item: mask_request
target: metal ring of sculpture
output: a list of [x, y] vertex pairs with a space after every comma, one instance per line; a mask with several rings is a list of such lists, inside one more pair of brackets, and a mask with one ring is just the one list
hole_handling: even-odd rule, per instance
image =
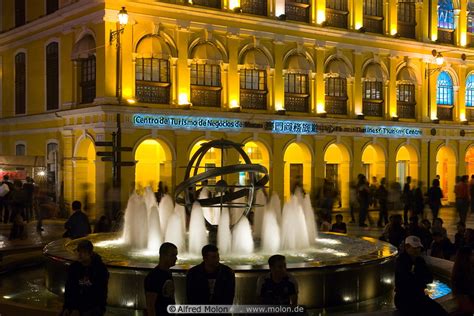
[[[267, 169], [263, 166], [258, 164], [253, 164], [248, 156], [242, 148], [244, 145], [223, 139], [218, 139], [202, 144], [190, 160], [186, 169], [184, 180], [176, 187], [175, 194], [175, 202], [184, 206], [189, 213], [194, 202], [199, 202], [202, 207], [215, 207], [244, 208], [243, 215], [247, 216], [253, 206], [257, 206], [254, 202], [254, 197], [256, 190], [263, 189], [268, 182], [269, 178]], [[235, 149], [246, 163], [244, 164], [231, 165], [223, 166], [223, 155], [221, 155], [221, 166], [199, 173], [201, 161], [211, 148], [217, 148], [223, 150]], [[249, 173], [249, 183], [245, 185], [228, 185], [225, 180], [220, 180], [214, 185], [202, 185], [203, 181], [216, 177], [244, 172]], [[216, 191], [222, 195], [205, 198], [194, 197], [197, 184], [201, 182], [201, 187], [214, 187]], [[235, 201], [243, 197], [247, 197], [245, 203]], [[234, 191], [230, 191], [231, 187]], [[257, 175], [264, 175], [259, 177]]]

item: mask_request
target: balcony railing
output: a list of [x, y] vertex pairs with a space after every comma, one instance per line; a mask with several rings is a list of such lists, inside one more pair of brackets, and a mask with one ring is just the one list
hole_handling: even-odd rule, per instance
[[83, 82], [80, 84], [81, 88], [81, 102], [82, 104], [91, 103], [94, 101], [96, 94], [96, 84], [95, 80], [91, 81]]
[[415, 29], [416, 31], [416, 24], [403, 22], [402, 21], [398, 21], [397, 30], [398, 34], [402, 37], [406, 38], [410, 38], [414, 39], [416, 36]]
[[136, 81], [136, 95], [139, 102], [147, 103], [164, 104], [169, 104], [170, 100], [170, 83], [160, 83], [150, 82]]
[[365, 15], [363, 19], [363, 23], [364, 27], [367, 32], [376, 33], [378, 33], [382, 34], [383, 32], [383, 17], [377, 16], [371, 16]]
[[474, 107], [470, 107], [466, 106], [466, 119], [471, 122], [474, 122]]
[[289, 112], [306, 112], [306, 114], [309, 110], [309, 95], [307, 94], [299, 94], [285, 93], [285, 110]]
[[221, 107], [221, 87], [194, 86], [192, 84], [191, 89], [191, 102], [193, 106], [214, 107]]
[[221, 0], [194, 0], [192, 1], [193, 5], [205, 6], [206, 7], [216, 8], [220, 9], [221, 7]]
[[408, 103], [402, 102], [397, 102], [397, 116], [400, 118], [410, 119], [414, 119], [415, 117], [415, 104]]
[[285, 7], [285, 11], [286, 19], [289, 20], [309, 23], [310, 17], [310, 5], [307, 0], [295, 0], [291, 1], [286, 1]]
[[253, 90], [245, 90], [241, 89], [240, 94], [240, 104], [242, 109], [259, 110], [266, 110], [267, 108], [267, 92], [265, 91]]
[[240, 5], [243, 13], [253, 14], [256, 15], [267, 16], [267, 1], [265, 0], [241, 0]]
[[383, 115], [384, 102], [382, 100], [378, 101], [379, 100], [372, 101], [368, 101], [364, 100], [363, 103], [363, 114], [366, 116], [382, 117]]
[[452, 121], [453, 119], [453, 106], [442, 106], [438, 105], [437, 108], [437, 117], [439, 120]]
[[441, 43], [450, 44], [454, 44], [454, 30], [442, 29], [438, 29], [438, 37], [437, 42]]
[[347, 97], [342, 97], [326, 96], [325, 99], [325, 110], [327, 114], [346, 115], [347, 115]]
[[348, 16], [349, 12], [347, 11], [341, 11], [327, 8], [326, 11], [326, 25], [328, 26], [346, 29], [348, 28]]

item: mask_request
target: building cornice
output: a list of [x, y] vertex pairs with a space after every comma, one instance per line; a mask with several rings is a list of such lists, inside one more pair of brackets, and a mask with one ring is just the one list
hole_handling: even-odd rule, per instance
[[[139, 8], [150, 11], [154, 9], [169, 15], [174, 15], [181, 18], [158, 17], [146, 14], [132, 13], [136, 20], [147, 20], [151, 22], [178, 25], [178, 21], [185, 19], [190, 20], [190, 28], [204, 29], [211, 23], [199, 22], [199, 20], [212, 21], [213, 30], [225, 34], [229, 32], [229, 28], [235, 28], [235, 24], [240, 26], [240, 35], [256, 36], [273, 40], [281, 39], [281, 32], [286, 41], [293, 42], [302, 42], [306, 45], [319, 46], [321, 39], [326, 45], [351, 50], [359, 50], [363, 47], [367, 47], [367, 52], [376, 50], [377, 53], [396, 56], [400, 55], [423, 59], [432, 57], [431, 52], [434, 49], [441, 52], [448, 52], [452, 54], [459, 54], [459, 58], [452, 58], [445, 56], [446, 60], [461, 61], [461, 53], [469, 55], [473, 53], [471, 49], [459, 47], [447, 47], [439, 44], [422, 42], [366, 33], [360, 33], [356, 31], [317, 26], [308, 24], [277, 20], [266, 17], [238, 14], [222, 10], [217, 15], [215, 10], [199, 8], [199, 7], [171, 4], [160, 2], [152, 3], [134, 3], [132, 8]], [[339, 42], [348, 39], [353, 40], [356, 44]], [[302, 34], [302, 36], [286, 35], [291, 32]], [[392, 48], [398, 46], [405, 47], [404, 51]], [[186, 11], [186, 16], [183, 15], [183, 7]], [[258, 25], [258, 30], [252, 29]], [[426, 53], [417, 53], [422, 50]]]
[[[66, 33], [79, 25], [85, 24], [89, 22], [98, 22], [102, 21], [104, 14], [104, 0], [83, 0], [62, 8], [55, 12], [37, 19], [22, 26], [10, 30], [0, 34], [0, 52], [17, 47], [22, 46], [35, 40], [51, 36], [58, 33]], [[81, 13], [86, 12], [97, 7], [99, 10], [91, 14], [81, 15]]]

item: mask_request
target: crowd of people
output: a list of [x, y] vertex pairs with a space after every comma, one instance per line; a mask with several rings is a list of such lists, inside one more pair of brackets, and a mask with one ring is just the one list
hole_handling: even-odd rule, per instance
[[[62, 316], [82, 315], [95, 316], [105, 315], [107, 299], [109, 273], [100, 256], [93, 251], [93, 244], [88, 240], [81, 240], [77, 246], [78, 260], [70, 266], [65, 286], [64, 301]], [[235, 273], [229, 266], [221, 263], [218, 249], [215, 245], [209, 244], [202, 248], [202, 262], [188, 270], [186, 277], [186, 303], [194, 305], [232, 305], [235, 297]], [[173, 243], [165, 242], [159, 248], [159, 261], [156, 267], [149, 272], [145, 278], [143, 287], [146, 300], [147, 315], [169, 315], [169, 306], [175, 304], [175, 288], [172, 274], [170, 268], [176, 264], [178, 253], [177, 247]], [[298, 284], [296, 280], [286, 269], [286, 257], [278, 254], [271, 256], [268, 260], [270, 271], [258, 278], [256, 288], [256, 301], [263, 305], [275, 305], [296, 306], [298, 302]]]
[[[432, 185], [427, 192], [423, 193], [423, 184], [419, 182], [413, 189], [411, 178], [407, 177], [399, 198], [404, 213], [390, 213], [394, 202], [390, 196], [394, 186], [387, 188], [385, 178], [379, 182], [374, 177], [369, 185], [365, 176], [360, 175], [350, 189], [351, 222], [355, 222], [355, 213], [359, 212], [358, 221], [359, 226], [366, 227], [365, 221], [373, 222], [369, 215], [369, 208], [379, 211], [377, 226], [384, 228], [380, 239], [390, 243], [399, 249], [400, 254], [397, 259], [395, 277], [395, 305], [402, 315], [447, 315], [441, 306], [427, 296], [425, 291], [428, 283], [432, 282], [432, 275], [427, 266], [423, 255], [454, 261], [452, 276], [452, 288], [458, 304], [459, 315], [474, 313], [474, 277], [472, 248], [474, 244], [474, 229], [465, 227], [469, 209], [474, 210], [474, 175], [468, 184], [466, 176], [458, 178], [455, 188], [456, 208], [459, 220], [453, 242], [449, 239], [442, 219], [438, 217], [443, 195], [438, 178], [434, 179]], [[63, 315], [104, 315], [107, 300], [108, 272], [99, 255], [94, 252], [92, 244], [85, 239], [78, 243], [78, 261], [70, 267], [66, 284]], [[220, 304], [231, 305], [235, 295], [235, 277], [231, 268], [221, 263], [217, 246], [207, 244], [202, 250], [203, 262], [187, 271], [186, 294], [188, 304]], [[13, 223], [10, 238], [24, 237], [24, 222], [32, 220], [36, 216], [41, 226], [42, 215], [38, 213], [38, 197], [33, 180], [29, 178], [23, 183], [19, 181], [11, 182], [5, 177], [0, 185], [0, 217], [5, 222]], [[177, 248], [173, 244], [165, 243], [160, 248], [159, 264], [145, 278], [144, 290], [149, 315], [167, 315], [167, 305], [174, 304], [174, 286], [170, 268], [176, 264]], [[298, 283], [286, 270], [286, 257], [277, 254], [268, 258], [270, 272], [260, 277], [256, 285], [258, 302], [263, 304], [286, 305], [296, 305], [298, 301]], [[341, 214], [337, 214], [332, 223], [332, 207], [338, 203], [334, 186], [327, 180], [316, 206], [319, 230], [347, 234], [347, 226]], [[73, 212], [65, 224], [64, 236], [73, 239], [84, 237], [92, 232], [91, 225], [81, 203], [75, 200], [71, 205]], [[104, 214], [94, 225], [94, 233], [119, 229]], [[156, 196], [158, 201], [167, 193], [167, 187], [161, 182]], [[432, 221], [426, 217], [425, 205], [431, 209]]]
[[34, 219], [37, 220], [36, 230], [40, 232], [43, 231], [42, 221], [45, 216], [52, 217], [58, 212], [57, 206], [48, 195], [45, 190], [41, 190], [35, 183], [31, 177], [27, 177], [25, 181], [16, 179], [12, 182], [7, 175], [4, 175], [0, 186], [0, 220], [4, 223], [11, 223], [12, 225], [9, 236], [10, 240], [19, 238], [26, 239], [25, 221], [27, 223]]

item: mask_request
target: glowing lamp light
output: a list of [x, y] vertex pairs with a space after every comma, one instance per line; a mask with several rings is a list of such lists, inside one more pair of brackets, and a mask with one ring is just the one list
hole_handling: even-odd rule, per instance
[[461, 112], [460, 115], [460, 120], [462, 121], [466, 121], [466, 114], [463, 112]]
[[460, 39], [460, 45], [462, 46], [466, 46], [467, 44], [467, 42], [466, 33], [462, 33]]
[[322, 10], [318, 10], [317, 13], [316, 23], [318, 24], [322, 24], [326, 19], [325, 15], [325, 11], [324, 9]]
[[355, 25], [355, 29], [358, 30], [362, 27], [362, 23], [360, 22], [356, 22]]
[[135, 104], [136, 102], [136, 100], [131, 98], [127, 99], [127, 102], [130, 104]]
[[326, 113], [324, 104], [320, 103], [318, 103], [316, 107], [317, 113]]
[[230, 103], [230, 108], [235, 108], [239, 107], [239, 105], [237, 101], [238, 100], [233, 99], [235, 100], [231, 100]]
[[187, 93], [180, 93], [178, 98], [178, 102], [180, 105], [184, 105], [189, 104], [188, 95]]
[[436, 36], [434, 33], [431, 37], [431, 39], [433, 42], [437, 41], [438, 38], [436, 33]]
[[277, 102], [275, 105], [275, 110], [278, 111], [283, 111], [285, 110], [282, 104], [280, 103], [282, 102]]
[[285, 15], [285, 1], [283, 0], [276, 0], [275, 3], [275, 16], [278, 17], [282, 15]]
[[390, 33], [392, 36], [393, 36], [397, 34], [397, 28], [394, 26], [392, 26]]
[[230, 0], [229, 4], [229, 8], [232, 10], [236, 8], [240, 7], [240, 0]]
[[444, 58], [441, 53], [438, 53], [438, 54], [435, 59], [437, 65], [439, 65], [439, 66], [443, 65], [444, 61]]
[[118, 16], [119, 22], [121, 26], [127, 25], [129, 16], [127, 10], [126, 11], [125, 7], [121, 7], [123, 8], [119, 11]]
[[46, 176], [46, 172], [44, 171], [40, 171], [36, 174], [40, 177], [42, 177]]

